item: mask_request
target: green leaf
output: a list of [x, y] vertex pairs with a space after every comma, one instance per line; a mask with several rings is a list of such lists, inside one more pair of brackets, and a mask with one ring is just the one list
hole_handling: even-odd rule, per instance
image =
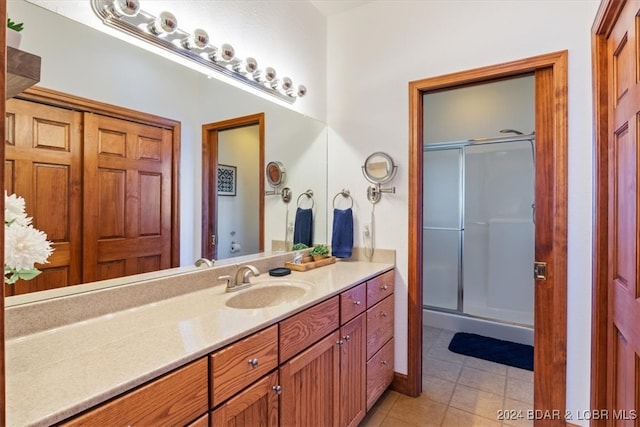
[[17, 23], [8, 18], [7, 21], [7, 27], [15, 31], [19, 32], [23, 30], [24, 28], [24, 23]]

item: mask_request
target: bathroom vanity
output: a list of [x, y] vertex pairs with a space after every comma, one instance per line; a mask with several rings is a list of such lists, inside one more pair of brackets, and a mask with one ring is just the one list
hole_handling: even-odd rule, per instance
[[[393, 345], [394, 277], [393, 262], [340, 261], [332, 265], [306, 272], [295, 272], [278, 281], [296, 286], [306, 286], [304, 296], [260, 308], [230, 308], [228, 302], [234, 297], [262, 286], [281, 285], [266, 274], [259, 275], [251, 287], [237, 292], [225, 292], [225, 284], [219, 284], [172, 297], [9, 339], [7, 343], [7, 425], [186, 425], [203, 426], [235, 423], [251, 425], [260, 420], [268, 425], [357, 425], [393, 379]], [[175, 276], [173, 280], [218, 283], [217, 276], [238, 269], [238, 264]], [[150, 284], [137, 284], [140, 290]]]

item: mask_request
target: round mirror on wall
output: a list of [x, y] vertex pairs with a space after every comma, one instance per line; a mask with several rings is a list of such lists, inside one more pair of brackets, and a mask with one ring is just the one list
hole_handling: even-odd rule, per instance
[[283, 164], [278, 161], [270, 161], [266, 167], [266, 175], [268, 182], [272, 187], [276, 188], [285, 183], [286, 176], [286, 171]]
[[387, 153], [381, 152], [375, 152], [367, 157], [363, 166], [362, 167], [365, 178], [372, 183], [377, 184], [384, 184], [389, 182], [394, 178], [397, 168], [392, 158]]

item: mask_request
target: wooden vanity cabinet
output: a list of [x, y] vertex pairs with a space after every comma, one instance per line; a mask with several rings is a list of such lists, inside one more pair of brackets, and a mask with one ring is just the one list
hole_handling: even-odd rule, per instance
[[248, 337], [227, 346], [215, 352], [210, 356], [211, 388], [210, 398], [212, 409], [241, 390], [247, 387], [278, 366], [278, 325], [273, 325]]
[[212, 416], [213, 426], [252, 426], [275, 427], [279, 426], [279, 404], [278, 391], [280, 386], [278, 372], [275, 371], [264, 377], [249, 387], [214, 410]]
[[62, 424], [67, 426], [86, 425], [187, 425], [191, 427], [224, 426], [324, 426], [347, 427], [357, 426], [371, 407], [393, 380], [393, 309], [393, 270], [347, 290], [223, 348], [203, 358]]
[[392, 270], [367, 281], [367, 331], [366, 396], [366, 407], [368, 411], [391, 383], [394, 377], [394, 348], [393, 343], [394, 321], [394, 271]]
[[341, 343], [340, 349], [340, 426], [357, 426], [366, 414], [366, 314], [361, 314], [340, 327]]
[[200, 418], [207, 413], [208, 403], [207, 359], [202, 358], [121, 396], [111, 401], [61, 424], [65, 426], [133, 426], [137, 425], [170, 426], [187, 425], [195, 420], [201, 422]]

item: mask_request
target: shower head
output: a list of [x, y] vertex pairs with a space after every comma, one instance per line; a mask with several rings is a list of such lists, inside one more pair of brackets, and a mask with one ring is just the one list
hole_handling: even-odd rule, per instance
[[503, 133], [513, 133], [517, 135], [523, 135], [523, 133], [517, 130], [511, 129], [502, 129], [498, 132]]

